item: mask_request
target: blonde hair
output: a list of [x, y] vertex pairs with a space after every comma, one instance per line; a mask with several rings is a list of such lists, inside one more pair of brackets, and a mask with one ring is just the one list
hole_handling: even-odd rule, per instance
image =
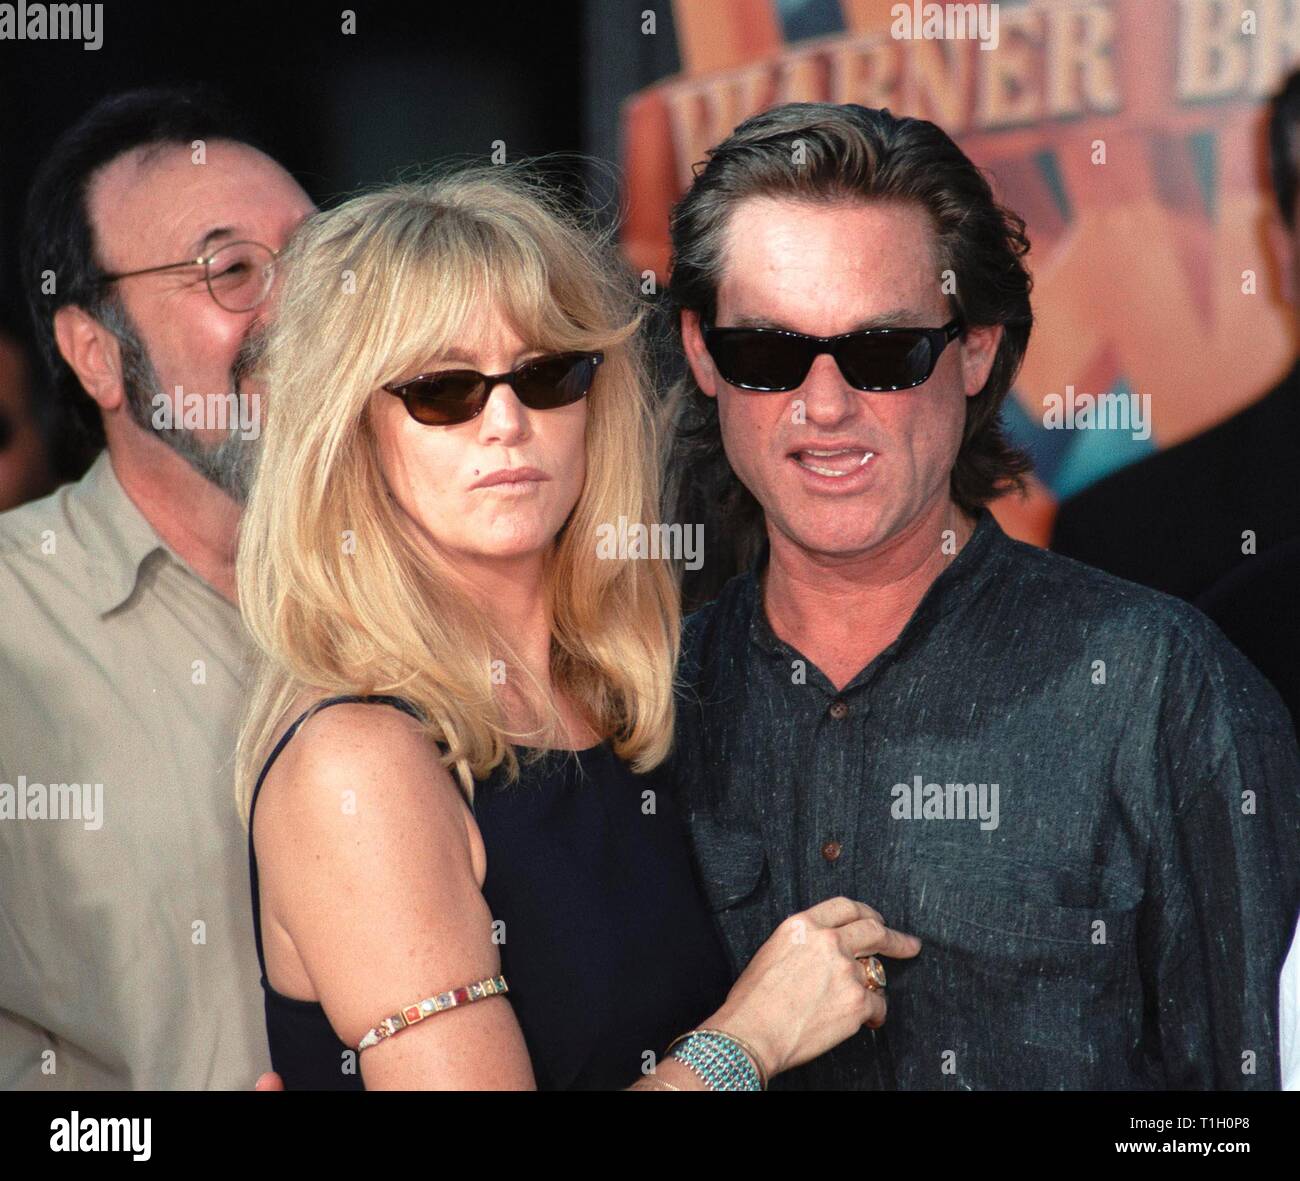
[[[512, 779], [519, 766], [491, 675], [493, 662], [513, 649], [473, 605], [442, 558], [414, 540], [387, 492], [367, 411], [373, 392], [445, 350], [475, 314], [494, 301], [517, 334], [531, 349], [605, 352], [587, 403], [585, 483], [575, 507], [548, 555], [545, 570], [552, 682], [637, 771], [648, 770], [667, 757], [673, 726], [672, 680], [681, 629], [673, 574], [663, 561], [596, 558], [601, 523], [659, 519], [661, 431], [639, 342], [642, 307], [606, 240], [575, 221], [545, 187], [510, 168], [478, 168], [367, 193], [305, 221], [286, 249], [275, 317], [266, 342], [266, 399], [259, 462], [242, 522], [237, 574], [240, 609], [260, 654], [237, 751], [237, 801], [244, 820], [261, 763], [295, 699], [341, 693], [397, 693], [421, 708], [429, 736], [447, 746], [443, 760], [472, 799], [473, 782], [504, 762]], [[550, 728], [559, 720], [554, 701], [541, 694], [534, 704]]]

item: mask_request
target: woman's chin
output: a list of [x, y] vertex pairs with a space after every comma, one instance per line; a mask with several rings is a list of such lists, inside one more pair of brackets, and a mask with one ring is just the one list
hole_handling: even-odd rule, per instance
[[439, 551], [472, 561], [511, 561], [544, 554], [552, 547], [565, 519], [558, 505], [541, 512], [542, 506], [529, 506], [530, 512], [506, 505], [493, 505], [491, 511], [484, 511], [489, 506], [476, 506], [458, 516], [440, 512], [436, 520], [417, 521], [424, 534]]
[[502, 561], [515, 561], [544, 555], [554, 542], [555, 532], [542, 530], [529, 530], [520, 532], [490, 533], [467, 541], [457, 549], [468, 558], [487, 562]]

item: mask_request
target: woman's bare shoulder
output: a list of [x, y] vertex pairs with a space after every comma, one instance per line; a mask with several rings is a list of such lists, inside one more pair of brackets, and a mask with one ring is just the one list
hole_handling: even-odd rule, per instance
[[[386, 824], [417, 825], [464, 830], [467, 812], [460, 790], [421, 724], [399, 708], [379, 702], [341, 702], [317, 709], [304, 720], [268, 772], [257, 811], [257, 838], [261, 844], [264, 830], [278, 828], [273, 819], [288, 814], [294, 817], [293, 829], [301, 837], [305, 826], [317, 827], [317, 836], [333, 844], [361, 832], [382, 831]], [[306, 711], [323, 699], [303, 696], [287, 714], [281, 734]], [[360, 824], [352, 823], [364, 807], [365, 815]]]

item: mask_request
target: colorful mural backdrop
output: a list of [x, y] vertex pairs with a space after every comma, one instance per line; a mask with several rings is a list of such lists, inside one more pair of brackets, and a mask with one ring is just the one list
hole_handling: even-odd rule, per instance
[[623, 110], [623, 149], [629, 213], [623, 242], [634, 266], [663, 273], [668, 259], [666, 214], [708, 148], [750, 113], [784, 101], [856, 102], [935, 120], [990, 174], [1001, 199], [1025, 216], [1031, 234], [1037, 328], [1007, 412], [1008, 429], [1035, 457], [1039, 482], [1029, 502], [1006, 498], [996, 508], [1005, 527], [1028, 540], [1046, 541], [1057, 501], [1113, 470], [1202, 430], [1256, 398], [1284, 372], [1296, 350], [1291, 324], [1269, 265], [1264, 229], [1270, 209], [1264, 141], [1264, 102], [1290, 68], [1300, 62], [1300, 3], [1287, 0], [1010, 0], [997, 4], [888, 3], [884, 0], [675, 0], [673, 14], [682, 71], [633, 95]]

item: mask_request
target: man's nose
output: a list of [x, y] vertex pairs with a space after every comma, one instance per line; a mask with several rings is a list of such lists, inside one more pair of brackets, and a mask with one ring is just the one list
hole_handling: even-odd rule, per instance
[[807, 419], [821, 424], [835, 423], [851, 415], [857, 408], [857, 392], [844, 379], [834, 358], [828, 353], [822, 353], [815, 358], [803, 383], [795, 396], [803, 401]]

